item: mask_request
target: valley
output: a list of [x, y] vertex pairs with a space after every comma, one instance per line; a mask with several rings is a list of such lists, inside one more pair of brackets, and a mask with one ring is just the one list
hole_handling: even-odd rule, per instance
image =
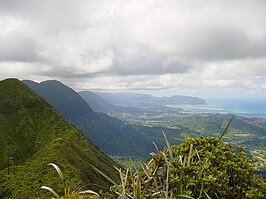
[[[57, 81], [48, 81], [37, 83], [30, 81], [22, 81], [38, 94], [46, 99], [63, 117], [83, 131], [87, 137], [93, 141], [101, 150], [118, 159], [126, 160], [130, 157], [137, 160], [142, 160], [147, 157], [150, 152], [155, 150], [154, 143], [161, 149], [166, 145], [162, 135], [163, 130], [166, 134], [170, 143], [177, 145], [181, 143], [185, 138], [190, 137], [208, 136], [219, 137], [226, 127], [233, 114], [207, 113], [195, 114], [180, 108], [175, 108], [163, 105], [166, 103], [174, 103], [173, 98], [178, 103], [192, 106], [200, 104], [207, 104], [204, 100], [199, 98], [183, 96], [165, 97], [157, 97], [134, 93], [98, 93], [87, 91], [77, 93], [72, 89]], [[246, 147], [247, 154], [251, 157], [251, 151], [264, 149], [266, 145], [266, 119], [262, 118], [248, 118], [236, 115], [230, 127], [225, 135], [224, 140], [235, 145], [242, 145]], [[146, 99], [149, 103], [143, 103]]]
[[[166, 132], [166, 134], [171, 144], [180, 144], [186, 137], [204, 137], [211, 136], [219, 138], [233, 114], [209, 113], [195, 113], [179, 108], [175, 108], [167, 106], [162, 106], [158, 107], [154, 106], [153, 108], [142, 108], [142, 112], [126, 111], [113, 111], [111, 112], [105, 111], [108, 116], [119, 119], [124, 123], [123, 126], [127, 125], [131, 125], [140, 131], [145, 132], [145, 139], [147, 139], [151, 142], [155, 142], [159, 147], [163, 147], [164, 144], [160, 138], [160, 134], [158, 130]], [[237, 146], [244, 146], [246, 155], [254, 160], [258, 172], [266, 178], [265, 150], [266, 142], [266, 118], [251, 118], [235, 115], [233, 120], [223, 139], [225, 141]], [[126, 161], [125, 157], [119, 156], [115, 158], [121, 162]], [[135, 157], [137, 160], [141, 160], [141, 157]], [[123, 104], [126, 106], [131, 104]], [[101, 101], [104, 100], [102, 97]], [[82, 94], [82, 96], [86, 99]]]
[[[135, 97], [135, 107], [125, 104], [126, 100], [122, 100], [124, 104], [111, 104], [95, 93], [91, 95], [80, 95], [74, 90], [60, 82], [55, 80], [38, 83], [31, 81], [20, 81], [16, 79], [8, 79], [0, 82], [0, 141], [1, 145], [0, 156], [0, 184], [1, 196], [23, 197], [29, 193], [32, 186], [35, 194], [39, 194], [38, 188], [48, 180], [48, 185], [60, 188], [56, 182], [56, 176], [45, 166], [50, 162], [54, 162], [66, 170], [71, 179], [71, 183], [78, 185], [86, 183], [100, 185], [102, 189], [108, 190], [109, 182], [97, 172], [94, 168], [98, 169], [111, 177], [111, 179], [118, 180], [118, 174], [114, 167], [126, 166], [129, 159], [136, 163], [150, 157], [150, 152], [154, 153], [158, 150], [163, 150], [166, 145], [162, 132], [164, 132], [171, 145], [180, 145], [186, 138], [207, 137], [220, 137], [233, 114], [194, 114], [187, 112], [180, 108], [167, 107], [163, 103], [173, 98], [156, 98], [153, 105], [153, 96], [147, 96], [152, 99], [144, 108], [141, 96], [140, 104]], [[254, 161], [257, 173], [266, 178], [265, 148], [266, 144], [266, 118], [248, 118], [236, 115], [222, 140], [236, 146], [245, 146], [244, 153]], [[194, 99], [186, 103], [194, 104], [199, 102], [205, 104], [203, 100], [197, 98], [181, 97], [181, 99]], [[92, 186], [96, 190], [100, 190], [96, 186]], [[95, 103], [91, 105], [87, 102]], [[102, 111], [98, 111], [100, 106]], [[46, 195], [41, 192], [41, 196]], [[120, 96], [125, 97], [125, 94]]]

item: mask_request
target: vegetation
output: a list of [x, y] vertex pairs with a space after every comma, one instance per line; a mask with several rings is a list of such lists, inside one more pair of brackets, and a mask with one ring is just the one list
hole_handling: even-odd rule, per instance
[[[164, 145], [160, 133], [162, 130], [166, 133], [170, 143], [173, 144], [179, 144], [187, 137], [211, 136], [218, 137], [223, 130], [226, 126], [228, 120], [230, 119], [231, 115], [227, 114], [218, 114], [196, 115], [183, 114], [175, 115], [168, 114], [167, 116], [162, 114], [138, 115], [117, 113], [113, 114], [112, 112], [111, 116], [117, 117], [123, 121], [128, 123], [136, 127], [138, 131], [143, 132], [145, 139], [150, 140], [150, 142], [154, 142], [160, 146]], [[247, 147], [247, 150], [259, 150], [265, 147], [266, 143], [266, 119], [235, 117], [234, 121], [230, 127], [224, 139], [229, 142], [236, 145], [243, 145]]]
[[99, 197], [99, 194], [91, 190], [89, 190], [81, 191], [82, 187], [71, 190], [71, 188], [69, 184], [68, 186], [65, 178], [62, 172], [59, 167], [56, 164], [52, 163], [47, 164], [50, 165], [54, 167], [58, 174], [63, 184], [64, 188], [64, 196], [60, 197], [60, 195], [55, 191], [51, 188], [46, 186], [42, 186], [40, 189], [46, 190], [50, 192], [57, 198], [71, 198], [73, 199], [84, 198], [84, 195], [93, 195]]
[[[115, 112], [109, 115], [102, 113], [95, 113], [88, 105], [75, 91], [68, 87], [57, 81], [47, 81], [39, 84], [31, 81], [23, 81], [56, 108], [58, 112], [62, 114], [64, 118], [71, 122], [84, 132], [86, 136], [92, 140], [99, 148], [113, 157], [121, 163], [125, 162], [129, 156], [138, 161], [147, 158], [147, 154], [154, 149], [152, 142], [155, 142], [159, 149], [163, 149], [164, 141], [161, 136], [161, 130], [165, 132], [171, 144], [179, 145], [187, 137], [210, 136], [218, 137], [220, 132], [224, 129], [231, 115], [220, 114], [200, 115], [192, 115], [180, 113], [176, 110], [167, 109], [163, 107], [137, 110], [136, 108], [114, 106], [105, 101], [94, 93], [85, 92], [86, 96], [82, 95], [93, 108], [95, 104], [101, 108], [109, 107], [108, 111]], [[248, 148], [244, 151], [250, 151], [259, 150], [265, 146], [266, 142], [266, 125], [265, 127], [266, 119], [249, 119], [240, 117], [236, 117], [225, 138], [229, 142], [236, 145], [244, 145]], [[256, 167], [259, 173], [266, 179], [266, 166]], [[255, 156], [248, 153], [250, 157], [255, 158]], [[118, 117], [122, 121], [110, 116]], [[12, 149], [9, 153], [12, 154]]]
[[[128, 159], [128, 155], [134, 159], [143, 159], [147, 158], [147, 154], [154, 149], [152, 142], [156, 143], [159, 149], [163, 149], [164, 141], [161, 136], [161, 130], [165, 132], [171, 144], [179, 145], [187, 137], [210, 136], [219, 136], [219, 132], [223, 131], [231, 115], [218, 114], [210, 115], [198, 115], [192, 116], [174, 111], [166, 108], [160, 107], [148, 109], [148, 112], [138, 111], [133, 114], [125, 112], [128, 108], [122, 107], [109, 115], [102, 113], [95, 113], [89, 106], [75, 91], [68, 87], [57, 81], [46, 81], [39, 84], [31, 81], [24, 81], [27, 85], [44, 98], [66, 119], [83, 131], [85, 135], [103, 151], [122, 160]], [[226, 139], [233, 144], [242, 145], [246, 145], [248, 150], [254, 150], [260, 147], [264, 147], [266, 143], [266, 128], [264, 120], [252, 120], [240, 117], [236, 117], [233, 123], [227, 133]], [[104, 99], [94, 93], [83, 92], [82, 95], [89, 103], [95, 102], [101, 107], [111, 106], [110, 101], [103, 103]], [[110, 116], [118, 117], [121, 121], [115, 118]]]
[[[119, 167], [114, 161], [103, 153], [93, 144], [74, 126], [66, 121], [42, 98], [38, 96], [26, 86], [16, 79], [0, 81], [0, 198], [49, 198], [52, 194], [39, 188], [51, 191], [58, 198], [98, 198], [97, 194], [90, 190], [98, 191], [101, 198], [195, 198], [254, 198], [258, 199], [266, 197], [266, 184], [259, 175], [254, 174], [254, 168], [258, 168], [261, 174], [265, 174], [265, 150], [259, 146], [264, 146], [265, 135], [264, 120], [247, 120], [236, 118], [225, 138], [233, 137], [237, 138], [238, 134], [244, 142], [237, 142], [235, 138], [235, 144], [248, 143], [250, 147], [258, 146], [248, 154], [256, 160], [254, 167], [252, 163], [245, 155], [244, 147], [235, 147], [218, 139], [210, 137], [187, 138], [181, 145], [169, 147], [171, 144], [180, 144], [182, 136], [199, 136], [205, 129], [207, 135], [220, 135], [208, 129], [214, 129], [220, 132], [227, 127], [224, 117], [217, 114], [218, 120], [210, 119], [210, 124], [206, 125], [210, 116], [196, 120], [190, 124], [183, 120], [183, 126], [176, 120], [176, 128], [166, 129], [166, 134], [170, 139], [170, 143], [167, 140], [167, 148], [162, 148], [164, 138], [158, 135], [166, 128], [159, 126], [147, 127], [140, 125], [135, 126], [129, 125], [103, 114], [97, 114], [92, 111], [87, 115], [86, 119], [95, 118], [87, 122], [94, 127], [94, 133], [99, 131], [98, 138], [103, 136], [104, 142], [115, 140], [107, 140], [114, 134], [104, 137], [101, 131], [105, 134], [110, 126], [112, 134], [116, 128], [121, 130], [116, 133], [121, 137], [114, 145], [120, 144], [122, 140], [127, 139], [131, 141], [121, 144], [120, 149], [124, 147], [127, 154], [134, 147], [146, 145], [137, 149], [144, 153], [147, 142], [156, 141], [156, 152], [151, 153], [152, 157], [136, 166], [131, 163], [124, 169], [115, 170], [113, 166]], [[64, 177], [57, 164], [63, 169], [68, 181]], [[82, 196], [83, 193], [91, 193], [95, 195]], [[53, 161], [52, 167], [44, 166]], [[88, 190], [84, 192], [80, 191], [80, 187]], [[112, 184], [109, 193], [105, 193]], [[78, 113], [73, 110], [67, 113]], [[123, 162], [123, 158], [115, 157]], [[196, 130], [201, 127], [202, 132]], [[119, 173], [121, 184], [118, 184], [119, 178]], [[144, 141], [138, 142], [142, 137]], [[56, 168], [57, 174], [52, 168]], [[95, 126], [92, 121], [97, 122]], [[181, 139], [176, 139], [177, 135]]]
[[0, 82], [0, 165], [0, 198], [14, 198], [43, 197], [47, 196], [47, 192], [40, 192], [39, 189], [44, 184], [57, 190], [63, 190], [62, 184], [58, 184], [58, 179], [57, 175], [44, 165], [52, 161], [61, 167], [69, 178], [72, 187], [78, 187], [81, 185], [85, 185], [94, 190], [108, 190], [111, 183], [101, 176], [95, 169], [96, 168], [107, 174], [114, 180], [118, 180], [118, 174], [113, 166], [117, 164], [109, 157], [103, 153], [93, 144], [76, 128], [65, 120], [44, 99], [38, 96], [26, 86], [18, 80], [14, 79], [8, 79]]
[[263, 148], [258, 148], [254, 150], [250, 151], [251, 156], [255, 163], [254, 164], [256, 169], [256, 173], [257, 173], [263, 176], [264, 179], [266, 179], [266, 149], [265, 147]]
[[125, 170], [119, 169], [121, 181], [120, 185], [116, 185], [111, 189], [113, 198], [123, 198], [121, 199], [133, 198], [137, 199], [144, 198], [204, 198], [208, 199], [213, 198], [221, 199], [222, 198], [233, 198], [238, 199], [251, 198], [262, 199], [266, 197], [266, 185], [262, 178], [254, 173], [254, 169], [250, 160], [244, 156], [243, 148], [239, 147], [235, 148], [228, 144], [216, 138], [211, 137], [201, 138], [188, 138], [180, 145], [171, 147], [168, 143], [168, 147], [163, 150], [156, 153], [152, 153], [152, 158], [147, 160], [139, 165], [135, 172], [131, 167]]
[[[253, 164], [244, 154], [243, 147], [234, 147], [230, 144], [226, 143], [221, 140], [228, 127], [231, 122], [227, 125], [226, 129], [219, 139], [212, 137], [187, 138], [183, 143], [178, 146], [171, 146], [166, 138], [165, 134], [163, 134], [166, 142], [167, 147], [162, 150], [157, 149], [157, 153], [151, 153], [152, 157], [141, 163], [136, 167], [132, 162], [126, 169], [117, 169], [120, 175], [120, 184], [116, 183], [103, 173], [98, 170], [101, 175], [110, 181], [113, 185], [108, 193], [99, 192], [102, 198], [140, 199], [163, 198], [188, 198], [192, 199], [201, 198], [206, 199], [215, 198], [219, 199], [226, 198], [245, 199], [250, 198], [263, 199], [266, 195], [266, 184], [259, 175], [255, 175]], [[84, 199], [83, 193], [93, 194], [87, 198], [96, 198], [100, 196], [93, 191], [89, 190], [80, 192], [80, 189], [71, 190], [66, 184], [64, 177], [60, 169], [55, 164], [50, 164], [56, 169], [64, 186], [64, 195], [61, 197], [51, 188], [44, 186], [41, 188], [47, 190], [54, 194], [57, 198], [77, 198]]]

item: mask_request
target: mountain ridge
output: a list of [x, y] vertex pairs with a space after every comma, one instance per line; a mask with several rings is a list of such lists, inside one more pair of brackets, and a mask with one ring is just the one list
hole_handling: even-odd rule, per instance
[[[16, 79], [7, 79], [0, 82], [0, 154], [0, 198], [24, 198], [42, 196], [48, 197], [46, 192], [39, 192], [39, 188], [44, 185], [50, 186], [58, 190], [63, 190], [58, 181], [57, 174], [47, 167], [47, 163], [52, 162], [58, 164], [66, 176], [71, 177], [71, 184], [82, 185], [89, 183], [96, 184], [107, 188], [111, 185], [93, 169], [92, 165], [108, 175], [116, 181], [118, 176], [113, 166], [117, 164], [109, 157], [102, 152], [74, 126], [66, 121], [53, 107], [40, 97], [28, 87], [20, 81]], [[100, 189], [96, 185], [90, 188]]]
[[[106, 115], [104, 118], [93, 111], [82, 97], [72, 89], [57, 81], [47, 81], [39, 83], [32, 83], [32, 81], [23, 80], [23, 84], [24, 83], [45, 99], [66, 119], [75, 125], [84, 132], [87, 137], [93, 141], [100, 149], [109, 154], [114, 155], [133, 155], [142, 156], [147, 154], [146, 152], [153, 149], [153, 143], [143, 139], [142, 131], [141, 133], [134, 128], [129, 125], [125, 125], [119, 120]], [[77, 114], [78, 111], [75, 111], [77, 106], [80, 106], [79, 110], [83, 110], [82, 114]], [[71, 111], [65, 111], [65, 109], [75, 109]], [[137, 147], [135, 146], [139, 146], [142, 145], [145, 149]], [[58, 95], [62, 92], [64, 97]], [[120, 125], [113, 125], [115, 119], [115, 123]], [[82, 103], [77, 103], [78, 101], [82, 101]], [[42, 85], [45, 85], [44, 89]], [[70, 115], [66, 113], [71, 113]], [[133, 147], [135, 150], [133, 151]]]

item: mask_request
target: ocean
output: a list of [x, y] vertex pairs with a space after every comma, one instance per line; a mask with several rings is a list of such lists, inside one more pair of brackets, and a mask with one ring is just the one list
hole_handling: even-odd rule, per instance
[[232, 114], [251, 118], [252, 117], [262, 118], [266, 118], [266, 99], [258, 98], [247, 98], [243, 99], [239, 98], [235, 98], [231, 99], [227, 98], [225, 99], [206, 99], [207, 104], [205, 105], [173, 105], [172, 107], [185, 109], [184, 110], [184, 112], [187, 112], [192, 114], [209, 113], [215, 113]]

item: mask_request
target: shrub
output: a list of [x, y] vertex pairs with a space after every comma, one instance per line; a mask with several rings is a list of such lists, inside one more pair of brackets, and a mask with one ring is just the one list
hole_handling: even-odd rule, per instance
[[239, 147], [235, 148], [231, 145], [212, 137], [206, 138], [187, 138], [181, 145], [172, 147], [173, 157], [170, 161], [171, 163], [170, 171], [171, 175], [170, 178], [170, 186], [175, 195], [181, 195], [183, 194], [191, 196], [195, 198], [203, 196], [213, 198], [259, 198], [266, 198], [266, 186], [262, 179], [258, 175], [254, 174], [254, 170], [252, 162], [245, 156], [243, 156], [243, 148]]
[[266, 197], [266, 186], [261, 177], [255, 174], [252, 163], [248, 158], [243, 155], [243, 148], [239, 147], [235, 148], [219, 139], [211, 137], [203, 138], [187, 138], [181, 145], [170, 147], [167, 141], [168, 147], [156, 153], [151, 153], [152, 157], [139, 165], [134, 171], [133, 167], [123, 170], [119, 169], [122, 184], [113, 186], [109, 198], [120, 198], [124, 199], [129, 198], [141, 199], [156, 198], [220, 198], [229, 199], [233, 198], [238, 199], [251, 198], [262, 199]]

